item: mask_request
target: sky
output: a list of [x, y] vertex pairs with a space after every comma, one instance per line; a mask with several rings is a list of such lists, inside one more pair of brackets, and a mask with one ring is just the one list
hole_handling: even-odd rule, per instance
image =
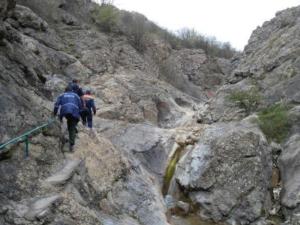
[[233, 47], [241, 51], [247, 43], [252, 32], [257, 26], [261, 26], [266, 21], [272, 19], [277, 11], [295, 6], [300, 5], [300, 0], [186, 0], [182, 1], [176, 0], [113, 0], [114, 3], [118, 8], [130, 11], [135, 11], [143, 14], [150, 20], [162, 27], [175, 32], [183, 28], [193, 28], [203, 35], [214, 36], [220, 41], [225, 42], [230, 42]]

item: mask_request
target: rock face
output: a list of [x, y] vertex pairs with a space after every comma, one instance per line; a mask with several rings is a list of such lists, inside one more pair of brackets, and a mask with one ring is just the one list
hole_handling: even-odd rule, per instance
[[264, 93], [267, 101], [273, 103], [283, 98], [290, 102], [297, 101], [299, 90], [297, 91], [295, 87], [299, 85], [299, 76], [300, 72], [299, 67], [299, 55], [296, 53], [299, 52], [299, 38], [294, 38], [300, 35], [299, 31], [300, 21], [299, 23], [300, 7], [296, 7], [294, 8], [277, 13], [275, 18], [270, 21], [264, 23], [262, 27], [256, 29], [253, 33], [245, 50], [238, 68], [233, 72], [234, 78], [243, 77], [252, 77], [259, 81], [259, 85]]
[[175, 51], [167, 58], [166, 62], [162, 64], [161, 73], [162, 78], [163, 78], [171, 84], [186, 93], [196, 98], [199, 98], [205, 100], [213, 96], [217, 88], [221, 86], [224, 82], [225, 78], [224, 74], [227, 72], [225, 68], [230, 66], [229, 61], [223, 61], [216, 59], [211, 59], [205, 54], [203, 50], [193, 50], [185, 49], [183, 50]]
[[299, 188], [299, 179], [300, 179], [298, 171], [299, 163], [299, 150], [300, 152], [299, 146], [300, 138], [299, 134], [295, 134], [289, 139], [285, 145], [284, 150], [279, 160], [279, 163], [283, 185], [281, 197], [281, 202], [283, 207], [285, 207], [286, 211], [287, 218], [288, 218], [292, 221], [297, 218], [297, 214], [299, 210], [299, 196], [297, 195]]
[[175, 178], [180, 186], [187, 191], [194, 204], [199, 206], [201, 215], [205, 218], [213, 219], [215, 221], [221, 221], [228, 220], [228, 222], [239, 224], [248, 224], [256, 220], [261, 216], [261, 211], [268, 211], [270, 204], [270, 198], [268, 191], [270, 184], [271, 171], [272, 167], [270, 150], [266, 141], [258, 130], [251, 125], [244, 122], [242, 123], [216, 124], [205, 130], [197, 145], [183, 156], [179, 162], [175, 174]]
[[232, 71], [231, 75], [227, 80], [228, 83], [233, 84], [224, 86], [219, 90], [216, 95], [209, 103], [207, 110], [201, 113], [206, 122], [238, 120], [246, 116], [237, 109], [232, 108], [233, 106], [228, 101], [228, 97], [232, 92], [242, 90], [247, 90], [252, 87], [256, 87], [258, 93], [262, 96], [262, 106], [269, 105], [282, 101], [293, 104], [299, 104], [299, 81], [300, 77], [299, 62], [299, 28], [300, 24], [299, 19], [300, 11], [300, 7], [295, 7], [290, 9], [277, 13], [275, 18], [269, 21], [264, 23], [262, 27], [257, 28], [252, 34], [244, 51], [235, 64], [236, 68]]

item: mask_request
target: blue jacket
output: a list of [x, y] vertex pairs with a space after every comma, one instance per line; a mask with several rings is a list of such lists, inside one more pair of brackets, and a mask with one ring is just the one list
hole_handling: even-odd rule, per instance
[[58, 97], [54, 107], [54, 115], [56, 115], [58, 111], [58, 110], [60, 106], [60, 119], [68, 114], [71, 114], [74, 118], [79, 119], [80, 117], [80, 112], [82, 108], [82, 105], [81, 100], [78, 95], [73, 92], [65, 92]]

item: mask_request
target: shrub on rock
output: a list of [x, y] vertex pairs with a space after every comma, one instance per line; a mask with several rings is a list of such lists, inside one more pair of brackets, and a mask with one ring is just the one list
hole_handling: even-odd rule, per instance
[[116, 28], [118, 20], [118, 10], [113, 5], [109, 4], [103, 4], [100, 6], [96, 6], [94, 10], [92, 12], [92, 18], [94, 19], [95, 23], [99, 25], [101, 29], [105, 32], [110, 32], [114, 30]]
[[288, 106], [287, 106], [283, 104], [275, 104], [263, 110], [258, 114], [259, 116], [259, 125], [261, 129], [266, 136], [269, 140], [273, 140], [279, 143], [283, 141], [286, 138], [290, 128], [290, 124], [288, 114]]
[[230, 94], [228, 98], [233, 103], [240, 108], [244, 109], [248, 116], [251, 112], [252, 112], [256, 110], [261, 101], [262, 97], [261, 96], [256, 88], [251, 88], [250, 90], [246, 91], [235, 91]]

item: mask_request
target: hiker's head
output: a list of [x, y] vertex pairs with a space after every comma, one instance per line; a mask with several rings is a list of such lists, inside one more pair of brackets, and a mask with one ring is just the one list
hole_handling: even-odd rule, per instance
[[72, 91], [72, 87], [68, 85], [65, 89], [65, 92], [71, 92]]
[[85, 94], [90, 95], [91, 95], [91, 90], [86, 90]]
[[73, 79], [72, 82], [78, 84], [79, 82], [79, 80], [77, 79]]

